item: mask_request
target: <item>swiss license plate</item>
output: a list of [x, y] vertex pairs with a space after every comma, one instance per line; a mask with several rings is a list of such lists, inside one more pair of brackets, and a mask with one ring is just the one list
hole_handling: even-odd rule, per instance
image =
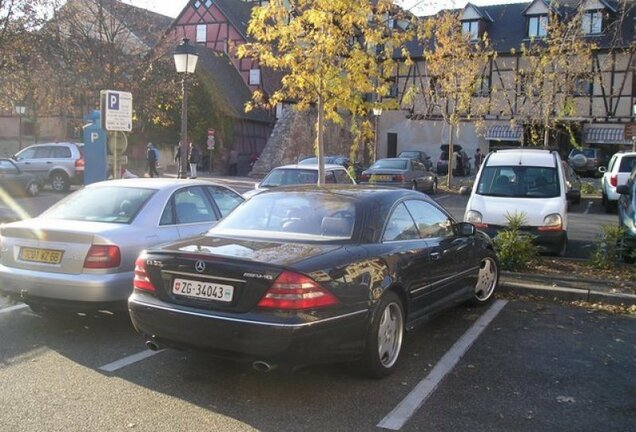
[[62, 261], [63, 251], [57, 250], [45, 249], [31, 248], [21, 247], [19, 257], [21, 260], [35, 262], [51, 264], [58, 264]]
[[208, 300], [213, 300], [225, 302], [232, 302], [234, 286], [208, 282], [204, 282], [186, 279], [175, 278], [173, 282], [172, 293], [178, 295]]
[[391, 181], [392, 179], [393, 178], [389, 175], [372, 175], [371, 177], [371, 181]]

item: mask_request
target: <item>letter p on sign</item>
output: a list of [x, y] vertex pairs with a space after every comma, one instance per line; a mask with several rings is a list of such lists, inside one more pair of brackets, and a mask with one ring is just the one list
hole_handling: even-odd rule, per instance
[[111, 110], [119, 110], [119, 94], [115, 93], [108, 93], [108, 108]]

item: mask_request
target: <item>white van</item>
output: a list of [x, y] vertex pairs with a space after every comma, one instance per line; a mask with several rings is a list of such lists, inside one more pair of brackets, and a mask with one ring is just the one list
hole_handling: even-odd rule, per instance
[[540, 148], [519, 148], [493, 151], [487, 155], [476, 178], [465, 212], [464, 221], [472, 223], [492, 237], [508, 225], [507, 215], [523, 214], [527, 225], [521, 229], [535, 236], [535, 242], [541, 252], [562, 255], [567, 247], [567, 211], [566, 186], [562, 163], [558, 152]]

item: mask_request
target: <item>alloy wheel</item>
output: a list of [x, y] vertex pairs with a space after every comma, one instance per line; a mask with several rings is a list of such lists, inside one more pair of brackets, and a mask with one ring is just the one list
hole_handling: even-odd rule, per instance
[[481, 262], [476, 285], [475, 286], [475, 299], [479, 302], [484, 302], [490, 299], [496, 287], [498, 276], [498, 270], [496, 261], [491, 257], [485, 257]]
[[378, 353], [380, 362], [385, 368], [389, 368], [393, 366], [397, 360], [401, 349], [404, 329], [404, 320], [401, 307], [395, 301], [387, 304], [382, 313], [378, 328]]

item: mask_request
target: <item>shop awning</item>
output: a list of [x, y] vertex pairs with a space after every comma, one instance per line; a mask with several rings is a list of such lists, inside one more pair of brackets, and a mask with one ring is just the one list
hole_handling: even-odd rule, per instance
[[585, 130], [584, 137], [584, 143], [589, 144], [624, 144], [628, 145], [632, 143], [631, 140], [626, 140], [624, 134], [624, 128], [611, 128], [593, 127]]
[[485, 140], [510, 141], [521, 141], [522, 134], [522, 130], [521, 125], [513, 128], [508, 125], [497, 125], [489, 127], [489, 128], [485, 136]]

